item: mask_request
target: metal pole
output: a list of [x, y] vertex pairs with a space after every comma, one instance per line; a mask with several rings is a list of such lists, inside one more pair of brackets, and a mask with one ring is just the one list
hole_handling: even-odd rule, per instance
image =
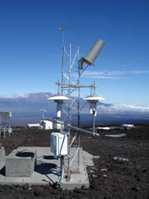
[[[69, 133], [68, 136], [68, 160], [67, 165], [68, 163], [67, 168], [67, 179], [65, 180], [70, 181], [71, 174], [70, 169], [70, 151], [71, 153], [70, 148], [70, 144], [69, 146], [70, 140], [70, 128], [68, 128]], [[72, 60], [71, 56], [72, 56], [71, 44], [70, 42], [69, 49], [69, 60], [68, 75], [68, 83], [70, 86], [71, 82], [71, 68]], [[70, 125], [71, 119], [71, 112], [70, 114], [71, 106], [70, 108], [71, 103], [69, 101], [68, 110], [68, 122]], [[68, 93], [70, 99], [71, 93], [71, 89], [69, 86]]]
[[95, 113], [96, 115], [95, 110], [93, 110], [93, 136], [96, 132], [94, 131], [96, 131], [95, 118], [95, 116], [96, 118]]
[[60, 159], [60, 184], [63, 178], [64, 172], [64, 156], [61, 156]]
[[[79, 87], [80, 83], [81, 71], [80, 64], [78, 64], [78, 83], [77, 81], [78, 85], [78, 108], [77, 106], [78, 110], [78, 128], [80, 128], [80, 85]], [[80, 150], [79, 150], [78, 151], [78, 169], [79, 171], [80, 159]], [[79, 148], [80, 146], [80, 133], [78, 133], [78, 150]]]
[[[61, 84], [62, 86], [64, 82], [64, 48], [65, 50], [64, 41], [64, 28], [62, 27], [60, 27], [60, 30], [62, 34], [62, 54], [61, 67]], [[61, 94], [63, 95], [63, 88], [61, 85]]]
[[[62, 96], [63, 94], [63, 89], [62, 85], [64, 84], [64, 53], [65, 49], [64, 42], [64, 28], [62, 27], [60, 27], [60, 30], [62, 34], [62, 51], [61, 66], [61, 77], [60, 90]], [[63, 108], [62, 104], [64, 103], [60, 102], [57, 104], [57, 119], [60, 119], [62, 122], [62, 116]], [[63, 173], [64, 171], [63, 172], [64, 167], [63, 169], [64, 165], [64, 156], [61, 156], [60, 159], [60, 168], [61, 176], [60, 181], [61, 181], [63, 177]], [[62, 126], [60, 129], [61, 133], [62, 131]]]
[[44, 121], [44, 109], [42, 112], [42, 118]]
[[78, 120], [78, 125], [77, 125], [79, 129], [80, 125], [80, 85], [79, 87], [80, 83], [80, 79], [81, 73], [80, 65], [78, 65], [78, 79], [77, 83], [78, 87], [78, 97], [77, 110], [78, 118], [77, 122]]
[[[70, 125], [68, 125], [68, 127], [74, 130], [78, 131], [92, 135], [93, 134], [92, 131], [90, 131], [80, 128]], [[98, 135], [100, 134], [95, 133], [95, 135], [99, 136]]]

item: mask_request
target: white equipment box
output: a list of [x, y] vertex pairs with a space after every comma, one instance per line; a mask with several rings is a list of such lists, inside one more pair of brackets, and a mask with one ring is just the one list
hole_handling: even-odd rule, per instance
[[59, 132], [52, 132], [50, 137], [50, 141], [51, 151], [55, 156], [64, 156], [68, 154], [68, 139], [67, 134], [63, 134]]

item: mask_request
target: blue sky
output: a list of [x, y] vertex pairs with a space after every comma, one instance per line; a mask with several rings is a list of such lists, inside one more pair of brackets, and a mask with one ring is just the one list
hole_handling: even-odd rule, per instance
[[64, 1], [34, 0], [0, 0], [0, 68], [1, 72], [0, 87], [0, 96], [7, 96], [23, 94], [31, 92], [38, 92], [43, 91], [55, 92], [55, 83], [58, 78], [60, 69], [61, 47], [61, 36], [57, 29], [62, 23], [65, 28], [65, 39], [69, 42], [71, 41], [74, 45], [80, 47], [81, 55], [85, 55], [88, 50], [94, 41], [98, 38], [104, 39], [106, 44], [100, 56], [96, 61], [95, 66], [89, 68], [88, 74], [84, 75], [84, 83], [95, 80], [97, 85], [97, 94], [106, 98], [106, 102], [129, 104], [149, 105], [149, 96], [148, 92], [149, 78], [149, 61], [148, 57], [149, 47], [149, 27], [148, 23], [149, 17], [149, 0], [103, 0], [105, 1], [95, 0], [90, 1], [86, 0]]

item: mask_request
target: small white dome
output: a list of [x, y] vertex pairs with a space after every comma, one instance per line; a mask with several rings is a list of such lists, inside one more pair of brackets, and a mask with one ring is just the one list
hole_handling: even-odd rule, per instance
[[103, 101], [105, 99], [103, 97], [97, 96], [90, 96], [83, 99], [89, 102], [90, 102], [93, 101], [91, 102], [98, 101]]
[[56, 96], [49, 97], [48, 100], [58, 101], [62, 101], [69, 100], [69, 98], [65, 96], [60, 95], [56, 95]]

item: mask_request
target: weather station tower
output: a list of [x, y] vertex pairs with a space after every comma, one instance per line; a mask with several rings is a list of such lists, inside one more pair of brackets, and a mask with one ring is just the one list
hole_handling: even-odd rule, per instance
[[[71, 181], [71, 177], [73, 170], [74, 166], [79, 174], [80, 166], [81, 162], [80, 161], [81, 152], [80, 147], [80, 132], [84, 133], [88, 133], [92, 135], [96, 135], [95, 128], [95, 118], [97, 113], [96, 109], [97, 103], [103, 100], [103, 98], [95, 95], [95, 91], [96, 87], [95, 82], [87, 85], [81, 83], [81, 78], [83, 74], [89, 66], [94, 65], [96, 59], [100, 53], [104, 45], [104, 40], [97, 40], [93, 46], [89, 51], [87, 55], [80, 58], [79, 51], [79, 47], [76, 51], [72, 57], [72, 52], [74, 52], [73, 48], [71, 43], [67, 49], [64, 38], [64, 30], [62, 27], [61, 31], [62, 35], [62, 52], [61, 75], [61, 81], [58, 81], [57, 85], [58, 87], [58, 93], [54, 96], [50, 97], [48, 100], [55, 102], [57, 108], [56, 119], [54, 120], [55, 126], [51, 134], [50, 141], [51, 150], [55, 157], [60, 160], [60, 169], [59, 173], [60, 177], [60, 185], [65, 179], [67, 182]], [[88, 102], [90, 107], [90, 112], [93, 116], [93, 127], [92, 131], [81, 128], [81, 119], [80, 121], [81, 113], [81, 100], [83, 99]], [[82, 96], [82, 89], [90, 89], [90, 95], [84, 99]], [[73, 122], [74, 114], [77, 122]], [[72, 146], [75, 142], [75, 147]]]

